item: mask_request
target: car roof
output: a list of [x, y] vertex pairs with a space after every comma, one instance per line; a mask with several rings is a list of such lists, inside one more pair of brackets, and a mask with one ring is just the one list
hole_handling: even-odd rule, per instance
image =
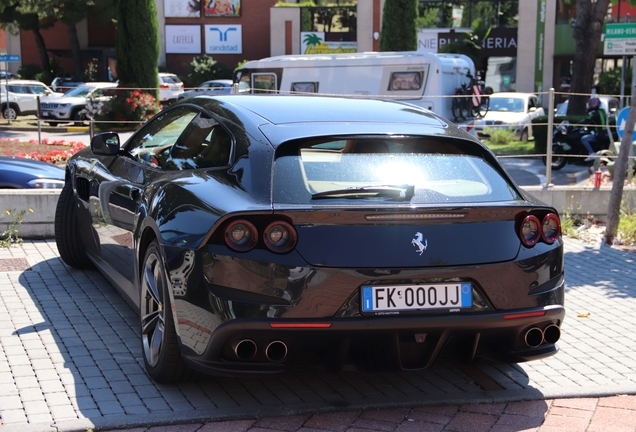
[[499, 97], [520, 98], [526, 98], [532, 96], [537, 96], [533, 93], [517, 92], [497, 92], [491, 94], [490, 97]]
[[88, 82], [82, 84], [76, 87], [116, 87], [118, 83], [110, 82]]
[[319, 96], [280, 95], [271, 96], [265, 95], [244, 95], [210, 96], [205, 95], [194, 97], [204, 105], [207, 98], [221, 101], [226, 104], [251, 111], [270, 123], [277, 124], [330, 122], [334, 123], [351, 122], [415, 123], [430, 126], [443, 127], [447, 125], [441, 118], [424, 109], [415, 106], [387, 100], [355, 98], [342, 98]]
[[[9, 79], [8, 82], [9, 85], [16, 84], [36, 84], [46, 86], [44, 83], [36, 80], [31, 80], [13, 79]], [[8, 81], [1, 81], [1, 84], [4, 84]]]

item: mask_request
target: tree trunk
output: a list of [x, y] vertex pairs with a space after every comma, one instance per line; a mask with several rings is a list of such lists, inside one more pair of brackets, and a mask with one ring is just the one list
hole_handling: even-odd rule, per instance
[[41, 61], [42, 68], [46, 73], [46, 74], [50, 76], [52, 71], [48, 54], [44, 40], [40, 32], [39, 26], [37, 26], [32, 29], [33, 35], [34, 33], [36, 43], [40, 57]]
[[603, 26], [603, 22], [607, 12], [610, 0], [598, 0], [594, 3], [590, 0], [576, 0], [576, 8], [575, 23], [573, 33], [576, 45], [576, 50], [574, 58], [570, 92], [572, 93], [568, 106], [568, 115], [584, 115], [586, 111], [586, 103], [592, 90], [595, 62]]
[[74, 69], [73, 78], [74, 80], [81, 81], [84, 79], [84, 67], [83, 62], [81, 56], [81, 51], [77, 33], [77, 29], [75, 24], [67, 24], [69, 39], [73, 60]]
[[615, 167], [613, 183], [609, 202], [605, 236], [604, 237], [604, 242], [609, 245], [613, 244], [617, 231], [620, 219], [620, 207], [622, 199], [624, 185], [628, 167], [629, 157], [631, 153], [632, 145], [632, 139], [636, 121], [636, 85], [632, 89], [631, 102], [628, 115], [625, 126], [623, 137], [622, 136], [618, 157], [615, 163]]

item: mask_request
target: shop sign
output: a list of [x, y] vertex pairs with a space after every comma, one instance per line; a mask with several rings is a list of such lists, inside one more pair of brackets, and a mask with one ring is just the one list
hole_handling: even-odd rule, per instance
[[301, 32], [301, 54], [328, 54], [349, 53], [353, 53], [357, 52], [357, 42], [346, 41], [346, 42], [330, 42], [325, 41], [325, 32]]
[[605, 31], [603, 37], [604, 48], [603, 55], [636, 55], [636, 23], [617, 23], [615, 24], [606, 24]]
[[242, 54], [242, 25], [236, 24], [231, 24], [229, 25], [205, 25], [205, 52], [208, 54]]
[[198, 25], [165, 25], [166, 49], [166, 53], [171, 54], [201, 54], [201, 27]]
[[200, 12], [201, 6], [199, 0], [164, 0], [164, 17], [200, 17]]

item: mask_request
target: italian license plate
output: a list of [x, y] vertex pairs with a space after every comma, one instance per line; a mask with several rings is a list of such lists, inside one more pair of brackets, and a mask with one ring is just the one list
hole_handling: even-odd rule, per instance
[[448, 284], [406, 285], [380, 286], [370, 285], [361, 287], [362, 312], [391, 312], [424, 310], [470, 308], [472, 304], [472, 287], [470, 283], [452, 283]]

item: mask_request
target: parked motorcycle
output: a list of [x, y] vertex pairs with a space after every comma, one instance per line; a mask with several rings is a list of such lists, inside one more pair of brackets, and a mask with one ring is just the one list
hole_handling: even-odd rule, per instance
[[[567, 121], [562, 121], [555, 129], [553, 133], [551, 166], [553, 170], [559, 170], [569, 163], [592, 166], [593, 162], [585, 162], [583, 156], [587, 156], [588, 152], [581, 141], [581, 137], [590, 133], [585, 127], [574, 127]], [[593, 145], [593, 151], [598, 152], [608, 148], [609, 140], [598, 140]], [[546, 157], [543, 157], [544, 164], [546, 164]]]

